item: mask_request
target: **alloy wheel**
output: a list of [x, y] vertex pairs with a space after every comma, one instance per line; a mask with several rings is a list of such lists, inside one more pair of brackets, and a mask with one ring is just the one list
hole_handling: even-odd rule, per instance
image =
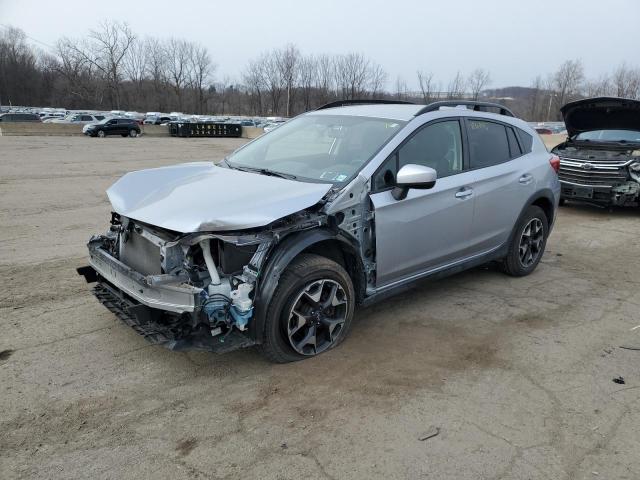
[[328, 279], [322, 279], [313, 281], [305, 286], [295, 299], [289, 312], [287, 320], [287, 334], [290, 345], [299, 354], [309, 356], [316, 355], [330, 348], [339, 338], [343, 328], [348, 310], [348, 300], [344, 289], [338, 282]]
[[519, 259], [522, 266], [528, 268], [537, 261], [541, 253], [544, 240], [544, 229], [542, 221], [538, 218], [532, 218], [525, 226], [522, 233], [519, 245]]

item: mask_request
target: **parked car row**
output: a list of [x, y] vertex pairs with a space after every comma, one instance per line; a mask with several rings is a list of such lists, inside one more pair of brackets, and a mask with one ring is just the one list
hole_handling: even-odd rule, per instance
[[529, 124], [535, 129], [538, 134], [549, 134], [547, 135], [555, 134], [559, 134], [566, 133], [567, 130], [565, 124], [562, 122], [533, 122]]

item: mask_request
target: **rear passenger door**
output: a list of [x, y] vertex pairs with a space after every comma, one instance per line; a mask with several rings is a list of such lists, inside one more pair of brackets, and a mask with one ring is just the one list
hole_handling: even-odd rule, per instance
[[467, 117], [465, 121], [470, 155], [470, 167], [474, 172], [474, 184], [475, 206], [472, 230], [472, 235], [476, 252], [484, 252], [498, 247], [507, 241], [520, 213], [525, 204], [535, 191], [536, 186], [533, 174], [533, 166], [530, 149], [519, 135], [519, 129], [508, 124], [483, 118]]
[[114, 133], [120, 134], [124, 134], [128, 133], [128, 124], [127, 120], [122, 119], [118, 119], [117, 122], [117, 129]]

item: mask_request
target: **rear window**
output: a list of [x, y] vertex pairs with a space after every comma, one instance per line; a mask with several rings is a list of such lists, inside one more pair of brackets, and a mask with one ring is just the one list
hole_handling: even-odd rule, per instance
[[472, 169], [483, 168], [502, 163], [510, 160], [511, 156], [506, 130], [502, 124], [479, 120], [468, 120], [468, 135], [469, 139]]
[[515, 130], [520, 140], [521, 145], [524, 153], [530, 153], [532, 150], [533, 138], [530, 134], [519, 128], [515, 127]]

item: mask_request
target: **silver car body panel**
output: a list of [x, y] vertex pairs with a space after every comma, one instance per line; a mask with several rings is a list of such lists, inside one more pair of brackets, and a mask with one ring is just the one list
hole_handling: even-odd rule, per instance
[[[520, 213], [528, 200], [536, 191], [546, 186], [552, 189], [555, 207], [560, 199], [560, 186], [555, 173], [549, 166], [549, 153], [537, 133], [525, 122], [516, 118], [485, 112], [477, 112], [464, 108], [450, 108], [415, 117], [359, 172], [361, 177], [371, 178], [378, 168], [397, 148], [421, 126], [439, 119], [466, 117], [493, 120], [520, 128], [533, 137], [532, 152], [502, 164], [464, 172], [437, 180], [432, 190], [411, 189], [406, 199], [396, 201], [388, 191], [369, 195], [375, 210], [376, 252], [376, 291], [441, 269], [459, 260], [480, 255], [497, 249], [506, 242]], [[456, 191], [468, 187], [473, 194], [462, 199], [455, 197]], [[333, 211], [340, 209], [340, 205], [330, 204]], [[326, 111], [349, 109], [345, 107]], [[348, 197], [341, 194], [340, 199]]]
[[206, 231], [210, 232], [240, 230], [264, 226], [285, 216], [315, 205], [331, 188], [332, 184], [308, 183], [218, 167], [208, 162], [200, 162], [132, 172], [125, 175], [106, 191], [115, 212], [129, 218], [170, 230], [183, 233]]
[[475, 177], [474, 172], [465, 172], [437, 180], [435, 186], [429, 190], [410, 189], [405, 200], [395, 200], [390, 190], [370, 195], [375, 210], [376, 232], [377, 284], [378, 287], [424, 270], [433, 268], [469, 254], [472, 240], [471, 229], [473, 218], [473, 198], [456, 198], [455, 194], [465, 185], [470, 185]]

